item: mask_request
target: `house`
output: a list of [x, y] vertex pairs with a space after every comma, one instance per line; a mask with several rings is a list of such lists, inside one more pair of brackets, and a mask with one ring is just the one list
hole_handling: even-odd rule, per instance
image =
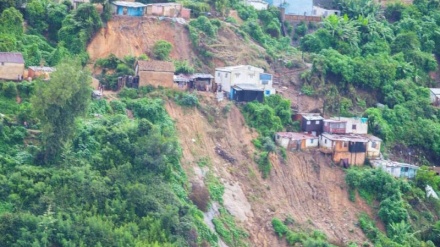
[[313, 16], [317, 16], [326, 17], [330, 15], [340, 15], [341, 10], [329, 9], [328, 9], [317, 6], [314, 5], [312, 8], [312, 14]]
[[431, 102], [433, 105], [438, 106], [440, 105], [440, 88], [432, 88], [428, 89], [430, 90], [430, 98]]
[[332, 154], [332, 160], [337, 163], [340, 163], [346, 167], [350, 165], [363, 165], [365, 161], [366, 155], [366, 148], [368, 139], [359, 135], [349, 134], [337, 134], [323, 133], [319, 138], [319, 145], [322, 152]]
[[190, 11], [192, 10], [183, 7], [182, 4], [173, 2], [168, 2], [170, 3], [157, 3], [147, 4], [146, 7], [146, 15], [151, 16], [155, 16], [176, 17], [180, 17], [185, 19], [189, 19], [190, 17]]
[[393, 176], [397, 178], [410, 178], [408, 179], [414, 178], [416, 174], [419, 167], [414, 165], [387, 160], [371, 160], [370, 162], [372, 166], [376, 168], [380, 168], [384, 170]]
[[146, 5], [142, 3], [136, 2], [118, 1], [115, 1], [111, 2], [112, 6], [113, 14], [117, 15], [134, 16], [143, 16], [145, 12]]
[[381, 139], [375, 136], [367, 134], [365, 134], [361, 136], [363, 136], [367, 138], [368, 140], [366, 150], [366, 157], [369, 159], [376, 159], [380, 158], [381, 153], [380, 152], [381, 145], [382, 141]]
[[215, 84], [213, 84], [213, 78], [214, 78], [211, 74], [195, 73], [197, 74], [187, 75], [182, 74], [176, 75], [174, 77], [174, 83], [177, 83], [179, 88], [184, 89], [195, 89], [199, 91], [210, 91], [214, 92], [216, 88]]
[[56, 70], [56, 69], [52, 67], [36, 66], [29, 66], [28, 71], [27, 77], [32, 79], [41, 78], [44, 80], [49, 80], [50, 78], [50, 74]]
[[353, 118], [340, 117], [336, 118], [326, 119], [324, 121], [324, 126], [323, 131], [328, 133], [341, 134], [367, 134], [368, 132], [368, 119], [366, 118]]
[[277, 132], [275, 135], [275, 141], [278, 145], [283, 147], [290, 151], [301, 150], [318, 147], [318, 137], [308, 134], [301, 133], [287, 132]]
[[301, 131], [316, 136], [317, 136], [321, 134], [323, 129], [323, 122], [324, 118], [318, 113], [300, 113], [301, 115], [301, 125], [300, 123]]
[[350, 118], [344, 117], [339, 117], [337, 118], [332, 118], [335, 120], [342, 121], [346, 121], [346, 132], [344, 133], [361, 134], [367, 134], [368, 132], [368, 118], [364, 118], [354, 117]]
[[231, 89], [234, 85], [241, 84], [253, 85], [264, 90], [264, 96], [275, 94], [275, 90], [272, 86], [273, 82], [273, 77], [271, 74], [265, 73], [263, 69], [259, 68], [249, 65], [239, 65], [237, 66], [233, 66], [216, 68], [215, 73], [215, 82], [221, 86], [221, 90], [226, 92], [229, 94], [231, 91]]
[[170, 87], [168, 88], [174, 87], [174, 72], [175, 70], [173, 62], [159, 61], [150, 60], [148, 61], [140, 60], [135, 63], [135, 74], [138, 78], [138, 87], [142, 86], [151, 85], [155, 86]]
[[23, 57], [21, 53], [11, 52], [0, 52], [0, 79], [5, 80], [14, 80], [18, 81], [22, 80], [24, 71], [25, 63]]
[[345, 121], [329, 119], [324, 119], [323, 122], [323, 132], [334, 134], [345, 134], [346, 132], [346, 128], [347, 122]]
[[247, 5], [253, 6], [256, 10], [265, 10], [267, 9], [269, 4], [265, 1], [261, 0], [246, 0], [244, 3]]
[[230, 95], [230, 99], [239, 102], [249, 102], [254, 101], [263, 102], [264, 98], [264, 87], [255, 85], [256, 84], [237, 84], [231, 87]]

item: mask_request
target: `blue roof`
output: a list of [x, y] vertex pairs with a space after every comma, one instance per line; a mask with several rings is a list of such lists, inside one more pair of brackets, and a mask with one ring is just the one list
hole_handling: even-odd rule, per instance
[[146, 5], [142, 3], [138, 2], [134, 2], [118, 1], [114, 1], [111, 3], [117, 6], [130, 7], [136, 7], [134, 8], [142, 7], [146, 7]]

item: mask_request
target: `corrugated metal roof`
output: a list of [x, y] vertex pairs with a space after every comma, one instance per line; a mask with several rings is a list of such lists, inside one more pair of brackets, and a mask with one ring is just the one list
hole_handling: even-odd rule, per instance
[[369, 140], [369, 139], [361, 135], [355, 134], [335, 134], [323, 133], [322, 136], [330, 140], [338, 141], [342, 141], [363, 142], [368, 142]]
[[147, 4], [147, 6], [179, 6], [182, 4], [174, 2], [170, 2], [168, 3], [155, 3]]
[[385, 160], [370, 160], [371, 164], [376, 167], [377, 166], [395, 167], [407, 167], [415, 169], [419, 169], [419, 167], [417, 166], [405, 163], [395, 162], [397, 161]]
[[136, 2], [117, 1], [113, 1], [112, 4], [119, 6], [128, 7], [146, 7], [146, 5], [142, 3]]
[[40, 72], [50, 72], [48, 73], [56, 71], [56, 68], [50, 67], [34, 66], [29, 66], [29, 69], [31, 69], [37, 72], [37, 71]]
[[232, 87], [236, 89], [237, 89], [253, 91], [264, 91], [264, 87], [255, 85], [256, 84], [237, 84]]
[[215, 78], [210, 74], [200, 73], [196, 73], [192, 75], [191, 74], [191, 78], [195, 79], [198, 78], [207, 79], [211, 79]]
[[321, 120], [325, 119], [323, 117], [318, 114], [320, 113], [302, 113], [303, 118], [307, 120], [313, 120], [311, 121], [317, 120]]
[[24, 64], [24, 60], [22, 54], [17, 52], [0, 52], [0, 62], [1, 62], [13, 63]]
[[174, 65], [172, 62], [160, 61], [155, 61], [151, 60], [149, 61], [139, 60], [137, 63], [139, 67], [139, 71], [147, 71], [166, 72], [173, 72], [174, 74], [175, 69]]
[[303, 133], [289, 132], [277, 132], [276, 134], [280, 136], [280, 137], [289, 138], [295, 140], [312, 139], [318, 139], [318, 137], [308, 134]]
[[440, 88], [430, 88], [430, 90], [433, 94], [438, 95], [440, 95]]

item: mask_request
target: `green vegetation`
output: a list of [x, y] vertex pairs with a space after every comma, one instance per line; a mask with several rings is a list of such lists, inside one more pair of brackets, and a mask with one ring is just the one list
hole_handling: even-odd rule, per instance
[[289, 228], [290, 227], [285, 224], [291, 221], [288, 217], [284, 222], [277, 218], [272, 218], [272, 224], [273, 228], [276, 234], [281, 238], [285, 237], [287, 243], [291, 246], [297, 246], [297, 244], [301, 244], [302, 246], [309, 247], [315, 246], [326, 247], [330, 247], [335, 246], [327, 243], [327, 236], [323, 233], [319, 231], [315, 230], [308, 234], [304, 231], [295, 232]]
[[[381, 16], [378, 5], [369, 0], [338, 0], [344, 16], [330, 16], [324, 19], [323, 26], [315, 32], [304, 36], [301, 40], [301, 50], [311, 53], [311, 62], [313, 66], [309, 75], [303, 77], [306, 87], [312, 86], [318, 95], [325, 98], [326, 112], [335, 113], [341, 111], [340, 115], [361, 115], [366, 107], [370, 107], [362, 114], [369, 118], [370, 131], [385, 140], [387, 149], [399, 151], [414, 150], [420, 163], [435, 162], [440, 158], [440, 142], [434, 137], [440, 135], [439, 109], [430, 106], [428, 87], [436, 87], [435, 80], [429, 75], [438, 68], [434, 55], [439, 55], [440, 40], [438, 34], [440, 28], [438, 18], [440, 11], [438, 4], [430, 1], [417, 1], [412, 5], [391, 4], [385, 10], [385, 19]], [[362, 90], [371, 92], [372, 99], [366, 102], [361, 109], [363, 111], [356, 113], [358, 97], [357, 92]], [[385, 108], [373, 108], [376, 102], [384, 104]]]
[[[33, 96], [31, 84], [21, 84], [15, 89], [8, 84], [2, 84], [0, 102], [8, 102], [7, 113], [1, 119], [1, 129], [0, 182], [3, 189], [0, 193], [0, 246], [38, 246], [47, 245], [70, 246], [183, 246], [216, 245], [217, 236], [204, 225], [202, 213], [189, 201], [188, 193], [185, 189], [187, 182], [186, 177], [179, 163], [180, 152], [175, 133], [173, 123], [165, 111], [162, 99], [142, 98], [124, 98], [109, 104], [104, 100], [92, 101], [88, 110], [88, 117], [80, 118], [76, 121], [76, 125], [67, 124], [74, 134], [63, 137], [59, 157], [50, 164], [44, 164], [41, 154], [40, 137], [34, 136], [37, 130], [27, 131], [23, 126], [22, 117], [32, 126], [35, 120], [25, 107], [29, 99], [26, 92]], [[68, 68], [62, 63], [58, 70], [68, 74], [70, 78], [84, 79], [82, 83], [87, 83], [86, 73], [79, 68], [77, 61]], [[46, 94], [48, 89], [52, 88], [53, 95], [43, 99], [50, 99], [58, 95], [52, 86], [65, 80], [53, 74], [51, 81], [44, 87], [37, 82], [36, 92]], [[72, 83], [72, 85], [58, 85], [64, 89], [66, 102], [75, 98], [75, 88], [79, 90], [81, 84]], [[52, 112], [43, 112], [35, 115], [43, 122], [43, 114], [57, 114], [57, 107], [62, 107], [64, 102], [60, 101], [58, 106], [51, 106]], [[69, 112], [84, 104], [72, 101], [62, 108]], [[15, 102], [15, 93], [22, 95], [24, 102], [19, 105]], [[135, 114], [135, 119], [129, 119], [125, 114], [125, 107]], [[41, 110], [51, 101], [44, 101]], [[100, 114], [99, 119], [93, 116]], [[89, 90], [86, 97], [90, 98]]]
[[90, 86], [91, 80], [91, 75], [81, 68], [78, 60], [64, 62], [59, 64], [56, 71], [51, 74], [51, 80], [48, 82], [41, 81], [36, 83], [35, 94], [31, 102], [36, 115], [41, 120], [41, 128], [43, 132], [43, 138], [45, 153], [44, 158], [46, 162], [51, 161], [55, 161], [59, 158], [61, 149], [72, 136], [75, 125], [75, 119], [80, 115], [84, 113], [89, 101], [91, 97], [91, 90]]
[[171, 43], [168, 42], [163, 40], [159, 40], [154, 44], [152, 52], [155, 58], [156, 58], [160, 60], [167, 60], [169, 57], [169, 55], [173, 47]]
[[[358, 190], [361, 196], [370, 200], [376, 200], [379, 204], [378, 216], [383, 221], [386, 226], [387, 231], [386, 235], [380, 232], [376, 227], [373, 221], [366, 215], [361, 215], [359, 219], [359, 224], [361, 228], [367, 236], [375, 245], [388, 246], [433, 246], [432, 242], [436, 243], [439, 239], [434, 235], [435, 227], [438, 223], [434, 219], [438, 217], [438, 210], [440, 203], [436, 200], [425, 199], [423, 187], [418, 187], [411, 183], [401, 180], [397, 180], [381, 169], [367, 169], [351, 168], [347, 170], [346, 181], [349, 186], [350, 190]], [[427, 181], [431, 181], [430, 176], [424, 174], [422, 169], [422, 173], [416, 180], [422, 186], [424, 186]]]
[[262, 151], [258, 156], [256, 160], [264, 178], [267, 178], [270, 173], [271, 165], [269, 158], [269, 154], [276, 151], [276, 147], [273, 141], [274, 135], [275, 133], [284, 129], [293, 129], [293, 124], [291, 118], [292, 113], [290, 106], [291, 104], [289, 100], [285, 99], [279, 95], [272, 95], [265, 98], [264, 103], [254, 102], [249, 102], [242, 108], [242, 112], [248, 125], [254, 128], [259, 132], [260, 136], [259, 138], [253, 141], [254, 145]]

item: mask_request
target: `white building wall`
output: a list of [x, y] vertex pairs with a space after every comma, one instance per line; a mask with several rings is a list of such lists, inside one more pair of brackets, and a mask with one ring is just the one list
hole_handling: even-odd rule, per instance
[[[261, 85], [259, 78], [261, 73], [265, 72], [263, 69], [248, 65], [242, 65], [240, 66], [235, 66], [220, 68], [216, 69], [215, 76], [216, 83], [222, 84], [222, 90], [229, 93], [231, 89], [231, 87], [237, 84], [246, 84]], [[270, 81], [269, 84], [272, 85], [272, 81]]]
[[275, 141], [277, 145], [281, 146], [287, 149], [289, 142], [290, 138], [284, 137], [283, 137], [276, 135]]
[[340, 13], [340, 11], [338, 10], [331, 10], [322, 8], [317, 6], [313, 6], [313, 8], [312, 15], [317, 16], [321, 16], [326, 17], [330, 15], [339, 15]]
[[319, 139], [319, 146], [324, 148], [331, 149], [332, 149], [333, 145], [331, 140], [329, 139], [328, 139], [322, 135], [321, 135]]
[[314, 139], [306, 139], [306, 148], [311, 148], [318, 147], [319, 142], [318, 138]]
[[376, 144], [375, 148], [373, 148], [373, 141], [369, 141], [367, 144], [366, 150], [367, 152], [367, 158], [375, 158], [380, 156], [380, 148], [381, 142], [375, 140]]
[[223, 91], [230, 92], [231, 84], [231, 73], [227, 71], [222, 71], [216, 70], [215, 75], [215, 82], [221, 85]]
[[[340, 117], [342, 118], [337, 118], [338, 120], [345, 121], [347, 122], [346, 127], [346, 133], [349, 134], [351, 133], [356, 134], [367, 134], [368, 132], [368, 122], [362, 123], [361, 118], [346, 118]], [[357, 126], [355, 127], [357, 128], [353, 129], [353, 125]]]

